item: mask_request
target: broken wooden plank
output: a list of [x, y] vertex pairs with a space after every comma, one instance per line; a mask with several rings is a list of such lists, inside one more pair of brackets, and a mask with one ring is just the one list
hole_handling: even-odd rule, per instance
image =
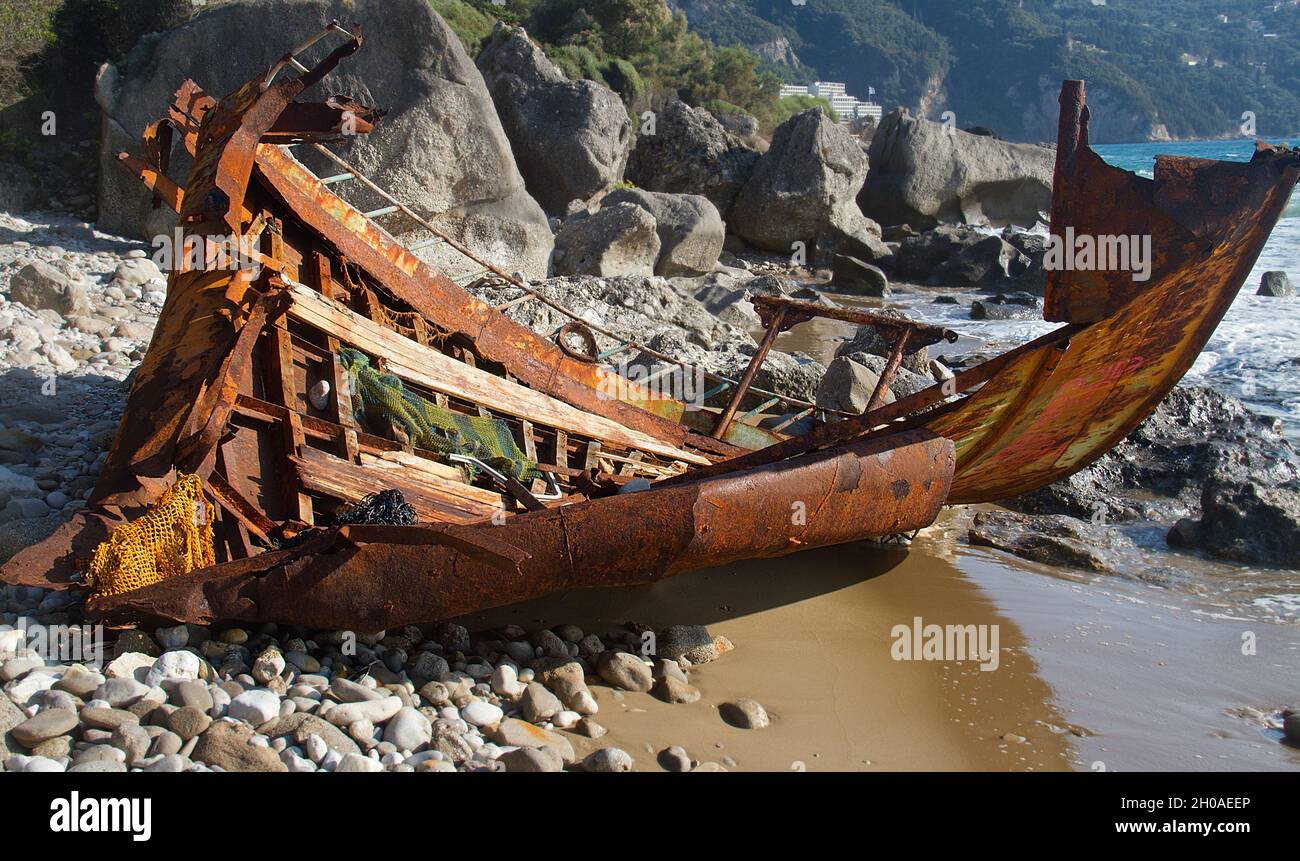
[[360, 501], [369, 495], [387, 489], [397, 489], [415, 509], [420, 520], [432, 522], [474, 522], [488, 517], [503, 508], [456, 495], [455, 483], [423, 475], [413, 479], [402, 466], [376, 461], [368, 464], [352, 464], [322, 450], [306, 447], [300, 456], [293, 459], [303, 485], [312, 491], [353, 503]]
[[291, 285], [292, 301], [290, 315], [364, 351], [384, 358], [391, 373], [429, 389], [462, 398], [500, 413], [601, 440], [622, 448], [642, 449], [647, 452], [700, 465], [709, 464], [709, 460], [606, 418], [577, 409], [564, 402], [468, 365], [417, 343], [381, 326], [301, 285]]

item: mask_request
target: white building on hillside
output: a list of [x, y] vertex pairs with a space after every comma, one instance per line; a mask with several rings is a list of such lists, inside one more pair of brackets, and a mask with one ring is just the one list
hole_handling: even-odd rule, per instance
[[[863, 101], [847, 94], [845, 84], [840, 82], [817, 81], [810, 85], [783, 85], [780, 89], [779, 96], [811, 96], [825, 99], [835, 111], [841, 123], [848, 123], [858, 118], [871, 117], [877, 122], [881, 119], [883, 112], [880, 105], [871, 101]], [[874, 95], [874, 88], [869, 88], [869, 95]]]

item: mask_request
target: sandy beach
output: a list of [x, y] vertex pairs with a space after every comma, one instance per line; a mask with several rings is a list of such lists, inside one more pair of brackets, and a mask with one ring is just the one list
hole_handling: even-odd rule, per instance
[[[697, 622], [731, 639], [737, 649], [691, 671], [691, 679], [704, 695], [698, 703], [671, 706], [649, 695], [594, 687], [608, 735], [600, 743], [617, 745], [634, 756], [638, 769], [657, 770], [655, 752], [679, 744], [696, 760], [722, 762], [729, 770], [1292, 770], [1300, 768], [1300, 750], [1288, 748], [1248, 710], [1274, 708], [1295, 694], [1294, 668], [1300, 643], [1293, 627], [1213, 611], [1189, 596], [1139, 584], [1092, 582], [955, 541], [967, 511], [957, 510], [915, 540], [909, 550], [859, 544], [692, 573], [639, 589], [574, 591], [462, 619], [471, 630], [515, 623], [526, 628], [570, 622], [597, 631], [630, 621], [654, 627]], [[975, 662], [894, 661], [891, 629], [918, 616], [930, 624], [999, 625], [1001, 652], [998, 669], [982, 672]], [[773, 725], [755, 732], [731, 728], [718, 715], [717, 704], [740, 697], [754, 697], [770, 711]], [[1259, 655], [1240, 656], [1240, 632], [1248, 627], [1257, 634]]]

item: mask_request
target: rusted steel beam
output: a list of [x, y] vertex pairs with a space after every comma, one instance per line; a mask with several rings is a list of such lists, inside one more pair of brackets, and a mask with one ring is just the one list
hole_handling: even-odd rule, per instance
[[889, 389], [898, 370], [901, 365], [904, 353], [909, 341], [909, 337], [912, 333], [910, 329], [905, 328], [899, 332], [892, 344], [890, 355], [871, 395], [864, 413], [869, 413], [883, 404], [885, 394]]
[[914, 350], [944, 341], [951, 343], [958, 339], [958, 333], [945, 328], [902, 317], [897, 317], [856, 309], [828, 306], [804, 300], [795, 300], [780, 296], [757, 295], [750, 300], [761, 316], [778, 308], [786, 309], [787, 319], [786, 328], [816, 317], [836, 320], [876, 328], [891, 345], [897, 337], [896, 333], [906, 330], [910, 333], [910, 340]]
[[765, 335], [738, 383], [726, 407], [720, 415], [711, 435], [716, 439], [724, 438], [741, 403], [777, 338], [789, 326], [784, 324], [788, 310], [784, 307], [778, 307], [762, 319], [766, 328]]
[[929, 408], [951, 396], [965, 392], [988, 381], [1023, 356], [1043, 348], [1065, 343], [1080, 327], [1064, 326], [1022, 346], [958, 374], [953, 380], [935, 385], [856, 417], [818, 427], [807, 433], [737, 457], [693, 470], [688, 474], [663, 480], [664, 484], [680, 483], [768, 465], [854, 439], [901, 418]]
[[[336, 196], [302, 165], [276, 147], [264, 146], [258, 152], [259, 174], [304, 224], [336, 247], [382, 285], [386, 291], [414, 308], [438, 327], [467, 336], [484, 358], [502, 365], [522, 383], [585, 410], [679, 446], [690, 445], [713, 455], [729, 456], [741, 452], [739, 448], [692, 431], [675, 421], [685, 409], [679, 401], [652, 394], [648, 389], [632, 403], [600, 394], [607, 391], [642, 390], [637, 384], [599, 366], [569, 358], [557, 346], [501, 314], [419, 259], [356, 209]], [[673, 414], [669, 418], [651, 410], [671, 407]]]
[[[205, 624], [217, 619], [277, 622], [315, 627], [377, 630], [408, 623], [447, 618], [568, 588], [643, 584], [686, 571], [747, 558], [771, 557], [873, 535], [907, 532], [932, 522], [947, 493], [953, 453], [948, 442], [921, 431], [884, 440], [854, 442], [839, 450], [811, 455], [795, 464], [671, 487], [613, 496], [511, 517], [509, 531], [486, 522], [458, 527], [458, 534], [474, 542], [505, 540], [530, 554], [515, 573], [470, 557], [453, 546], [397, 543], [390, 532], [374, 543], [357, 544], [328, 529], [292, 550], [276, 551], [198, 571], [87, 605], [90, 614], [107, 622], [165, 620]], [[791, 512], [806, 511], [806, 523]]]

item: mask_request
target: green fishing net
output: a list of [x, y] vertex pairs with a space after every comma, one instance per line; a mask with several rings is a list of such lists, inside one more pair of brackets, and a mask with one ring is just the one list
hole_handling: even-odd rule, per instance
[[[371, 365], [367, 356], [355, 350], [344, 348], [339, 351], [339, 358], [348, 374], [355, 416], [371, 433], [381, 434], [390, 424], [405, 431], [412, 446], [445, 454], [453, 453], [473, 457], [522, 482], [543, 477], [536, 464], [520, 451], [506, 422], [495, 419], [466, 415], [440, 406], [406, 389], [402, 381], [392, 374], [381, 374]], [[473, 476], [473, 467], [465, 465]]]

